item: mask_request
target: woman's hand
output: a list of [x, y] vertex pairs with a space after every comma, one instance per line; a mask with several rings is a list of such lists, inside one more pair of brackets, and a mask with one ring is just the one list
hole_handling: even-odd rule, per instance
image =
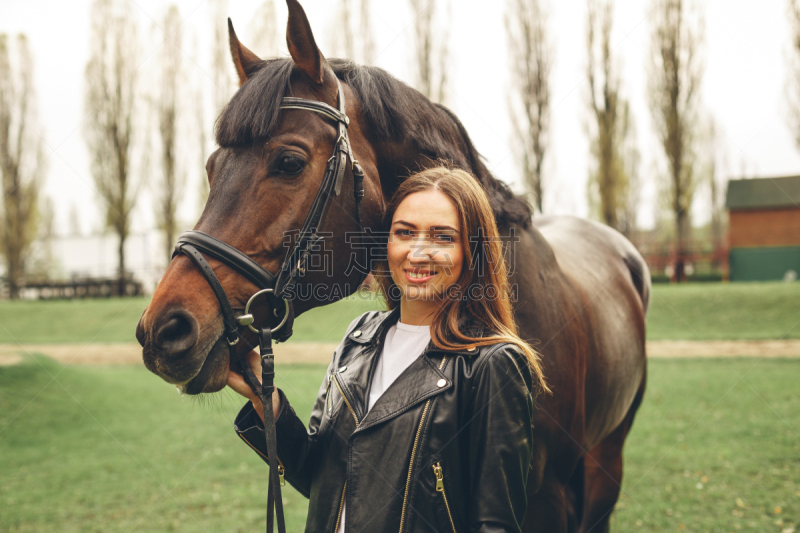
[[[241, 374], [229, 367], [229, 373], [227, 385], [236, 392], [251, 401], [257, 413], [264, 423], [263, 405], [260, 399], [254, 393]], [[250, 365], [257, 379], [261, 384], [261, 359], [258, 350], [255, 349], [247, 354], [247, 361]], [[272, 397], [273, 417], [277, 419], [280, 409], [280, 397], [276, 388], [274, 387]]]

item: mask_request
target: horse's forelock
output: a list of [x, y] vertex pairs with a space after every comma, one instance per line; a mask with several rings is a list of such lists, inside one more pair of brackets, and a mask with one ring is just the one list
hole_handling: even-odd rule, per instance
[[219, 146], [242, 146], [251, 144], [258, 139], [265, 139], [272, 135], [278, 123], [280, 111], [277, 102], [289, 92], [294, 65], [290, 58], [265, 61], [248, 79], [234, 95], [222, 111], [216, 123], [216, 141]]

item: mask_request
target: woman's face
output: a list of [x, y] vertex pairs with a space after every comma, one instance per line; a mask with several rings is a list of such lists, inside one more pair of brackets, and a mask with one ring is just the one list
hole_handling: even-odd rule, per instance
[[[456, 282], [461, 274], [464, 257], [459, 217], [455, 206], [451, 200], [439, 190], [432, 189], [411, 194], [400, 203], [393, 217], [388, 244], [388, 263], [392, 279], [402, 293], [401, 314], [409, 312], [428, 314], [440, 306], [448, 288]], [[405, 322], [409, 317], [401, 317]]]

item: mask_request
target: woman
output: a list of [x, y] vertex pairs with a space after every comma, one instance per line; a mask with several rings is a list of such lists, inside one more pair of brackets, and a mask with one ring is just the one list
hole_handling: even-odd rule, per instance
[[[384, 255], [374, 271], [390, 311], [366, 313], [351, 323], [329, 366], [306, 430], [281, 390], [273, 395], [279, 459], [287, 480], [310, 500], [306, 531], [520, 531], [527, 505], [526, 486], [532, 452], [533, 393], [547, 389], [536, 353], [517, 336], [510, 305], [507, 276], [495, 221], [486, 195], [476, 180], [464, 171], [435, 167], [404, 180], [387, 208], [385, 222], [389, 232]], [[243, 408], [235, 422], [236, 432], [266, 460], [261, 404], [238, 373], [230, 372], [229, 386], [252, 401]], [[255, 353], [252, 360], [258, 376], [259, 360]]]

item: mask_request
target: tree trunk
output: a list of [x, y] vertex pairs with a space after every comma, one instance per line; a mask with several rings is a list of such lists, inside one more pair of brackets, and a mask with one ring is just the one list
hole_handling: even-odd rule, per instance
[[171, 259], [175, 241], [175, 230], [174, 232], [175, 224], [173, 221], [170, 221], [168, 228], [165, 232], [166, 244], [165, 242], [166, 254], [168, 264], [171, 260]]
[[688, 215], [683, 209], [675, 213], [677, 244], [677, 250], [675, 268], [675, 281], [679, 283], [686, 280], [685, 267]]
[[19, 299], [20, 288], [19, 275], [15, 259], [9, 258], [7, 262], [7, 266], [8, 272], [7, 272], [9, 291], [9, 297], [11, 300], [15, 300]]
[[124, 296], [125, 292], [125, 255], [124, 251], [125, 235], [120, 233], [119, 237], [118, 260], [119, 269], [118, 292], [118, 296]]

